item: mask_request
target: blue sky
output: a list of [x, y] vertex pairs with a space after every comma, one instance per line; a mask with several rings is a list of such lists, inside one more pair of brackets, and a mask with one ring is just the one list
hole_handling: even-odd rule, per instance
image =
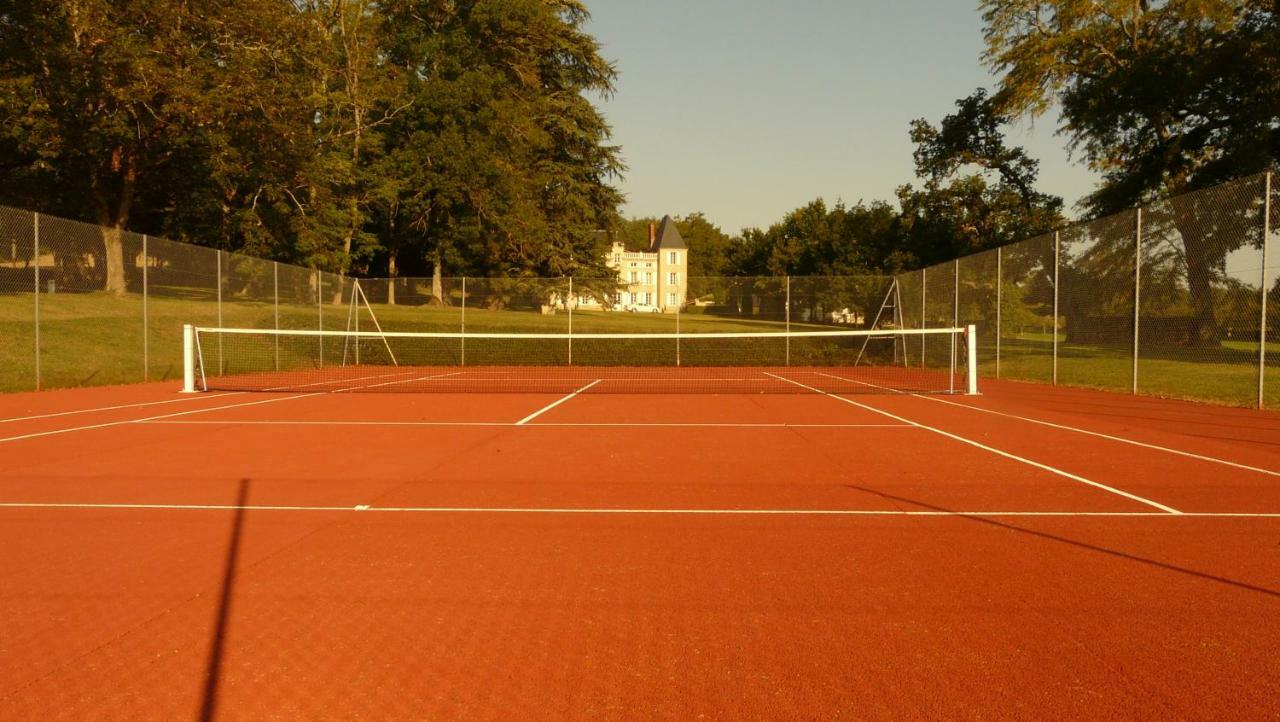
[[[921, 116], [935, 123], [952, 110], [955, 100], [995, 81], [981, 63], [981, 18], [974, 1], [942, 0], [586, 0], [593, 16], [588, 28], [620, 71], [616, 96], [600, 103], [630, 169], [620, 187], [627, 195], [626, 215], [640, 216], [702, 212], [729, 233], [779, 220], [786, 212], [819, 197], [833, 201], [892, 200], [895, 187], [914, 180], [908, 122]], [[1014, 127], [1009, 137], [1041, 161], [1041, 189], [1064, 197], [1070, 207], [1091, 188], [1094, 176], [1080, 163], [1071, 163], [1052, 116]]]

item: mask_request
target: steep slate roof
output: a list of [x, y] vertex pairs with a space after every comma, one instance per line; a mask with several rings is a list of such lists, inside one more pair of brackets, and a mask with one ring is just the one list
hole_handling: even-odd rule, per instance
[[656, 234], [655, 240], [648, 252], [655, 252], [659, 250], [687, 250], [687, 246], [679, 232], [673, 219], [668, 214], [662, 220]]

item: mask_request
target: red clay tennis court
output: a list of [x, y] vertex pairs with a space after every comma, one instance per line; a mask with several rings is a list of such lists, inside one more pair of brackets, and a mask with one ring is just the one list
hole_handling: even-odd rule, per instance
[[376, 394], [344, 389], [178, 394], [174, 383], [0, 396], [1, 519], [0, 709], [11, 718], [476, 718], [1261, 717], [1275, 715], [1280, 680], [1280, 415], [1021, 383], [984, 382], [981, 396], [829, 392], [809, 379], [791, 393], [450, 393]]

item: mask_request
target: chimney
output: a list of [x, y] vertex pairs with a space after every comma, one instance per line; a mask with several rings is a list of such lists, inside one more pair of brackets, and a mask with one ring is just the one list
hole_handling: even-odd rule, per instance
[[654, 248], [656, 240], [656, 224], [652, 222], [649, 225], [649, 249], [651, 252]]

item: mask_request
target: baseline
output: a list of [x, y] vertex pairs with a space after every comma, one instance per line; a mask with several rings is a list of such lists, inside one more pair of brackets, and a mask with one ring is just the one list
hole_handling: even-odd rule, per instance
[[411, 513], [430, 514], [538, 514], [569, 515], [679, 515], [702, 516], [835, 516], [858, 517], [1041, 517], [1202, 519], [1280, 519], [1280, 513], [1256, 512], [1182, 512], [1175, 514], [1165, 512], [1065, 511], [1011, 511], [989, 510], [965, 511], [941, 510], [839, 509], [638, 508], [517, 507], [377, 506], [361, 504], [350, 506], [195, 504], [98, 503], [40, 502], [0, 502], [0, 509], [134, 510], [141, 511], [238, 511]]

